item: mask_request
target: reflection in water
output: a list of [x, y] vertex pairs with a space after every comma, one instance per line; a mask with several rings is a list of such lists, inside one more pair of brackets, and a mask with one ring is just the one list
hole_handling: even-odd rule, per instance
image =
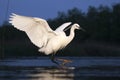
[[66, 69], [62, 69], [55, 67], [16, 67], [18, 66], [14, 67], [9, 67], [3, 66], [5, 67], [0, 67], [0, 80], [120, 80], [120, 68], [114, 67], [110, 67], [112, 68], [108, 67], [106, 69], [104, 65], [104, 67], [92, 67], [90, 68], [86, 67], [86, 68], [84, 67], [72, 69], [73, 68]]
[[[39, 72], [36, 74], [29, 74], [26, 76], [32, 76], [33, 78], [29, 80], [74, 80], [73, 78], [74, 78], [73, 70], [67, 69], [63, 69], [53, 68], [49, 69], [51, 68], [37, 68], [35, 69]], [[37, 79], [35, 79], [35, 78], [36, 78]]]
[[0, 75], [0, 80], [74, 80], [74, 70], [72, 69], [63, 69], [52, 67], [51, 68], [47, 67], [40, 67], [42, 68], [38, 67], [39, 68], [35, 67], [3, 67], [5, 68], [1, 69], [0, 73], [3, 73], [1, 74]]

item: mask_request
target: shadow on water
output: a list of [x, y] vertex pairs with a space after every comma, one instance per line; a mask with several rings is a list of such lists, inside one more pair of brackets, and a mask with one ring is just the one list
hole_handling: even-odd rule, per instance
[[[39, 65], [41, 66], [35, 65], [37, 62], [38, 61], [42, 60], [36, 59], [38, 60], [36, 61], [32, 59], [32, 61], [33, 61], [35, 66], [33, 66], [27, 65], [27, 62], [31, 61], [31, 59], [26, 61], [26, 59], [24, 60], [22, 58], [22, 61], [21, 60], [17, 60], [15, 59], [13, 60], [8, 60], [0, 62], [0, 80], [120, 80], [120, 65], [110, 65], [110, 63], [106, 65], [105, 66], [105, 62], [103, 65], [98, 64], [96, 65], [91, 65], [90, 67], [90, 64], [85, 66], [81, 66], [83, 65], [76, 67], [69, 67], [65, 69], [59, 68], [55, 66], [47, 66], [51, 64], [49, 64], [46, 66], [42, 65], [44, 66]], [[118, 64], [120, 62], [119, 58], [118, 60], [113, 60], [114, 63]], [[78, 61], [81, 63], [80, 61], [82, 60], [84, 63], [87, 59], [83, 60], [85, 59], [79, 59]], [[21, 64], [21, 63], [23, 60], [26, 63], [26, 66]], [[46, 60], [47, 59], [41, 59], [43, 60], [41, 61], [48, 62], [50, 61], [43, 61]], [[97, 59], [93, 59], [95, 60], [100, 63], [100, 59], [97, 61]], [[93, 64], [94, 62], [90, 59], [88, 59], [88, 61], [92, 61]], [[15, 64], [13, 65], [9, 65], [11, 64]], [[15, 65], [16, 62], [17, 65]], [[9, 62], [10, 64], [8, 64]]]

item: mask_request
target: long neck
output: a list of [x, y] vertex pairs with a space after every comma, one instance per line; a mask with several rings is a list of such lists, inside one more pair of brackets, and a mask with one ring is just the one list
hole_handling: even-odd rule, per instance
[[75, 28], [73, 27], [71, 27], [70, 31], [70, 35], [68, 37], [68, 42], [71, 42], [75, 35], [74, 30], [75, 32]]

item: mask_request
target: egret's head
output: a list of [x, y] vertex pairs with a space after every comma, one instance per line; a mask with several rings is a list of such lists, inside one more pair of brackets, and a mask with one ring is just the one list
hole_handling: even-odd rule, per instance
[[80, 25], [75, 23], [74, 25], [73, 23], [74, 28], [76, 29], [80, 29]]
[[86, 31], [82, 28], [81, 28], [79, 24], [76, 23], [73, 25], [75, 29], [80, 29], [78, 30]]

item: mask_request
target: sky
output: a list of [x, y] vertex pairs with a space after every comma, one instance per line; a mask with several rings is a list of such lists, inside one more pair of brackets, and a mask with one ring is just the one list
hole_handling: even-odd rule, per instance
[[[79, 9], [83, 12], [86, 12], [87, 11], [89, 6], [99, 7], [101, 5], [111, 7], [113, 7], [111, 6], [117, 3], [120, 3], [120, 0], [4, 0], [0, 0], [0, 26], [4, 21], [8, 21], [9, 15], [12, 13], [20, 14], [21, 15], [35, 17], [39, 17], [45, 19], [53, 18], [57, 17], [58, 12], [66, 12], [70, 9], [74, 8], [75, 7]], [[8, 6], [8, 1], [9, 1], [9, 5]]]

